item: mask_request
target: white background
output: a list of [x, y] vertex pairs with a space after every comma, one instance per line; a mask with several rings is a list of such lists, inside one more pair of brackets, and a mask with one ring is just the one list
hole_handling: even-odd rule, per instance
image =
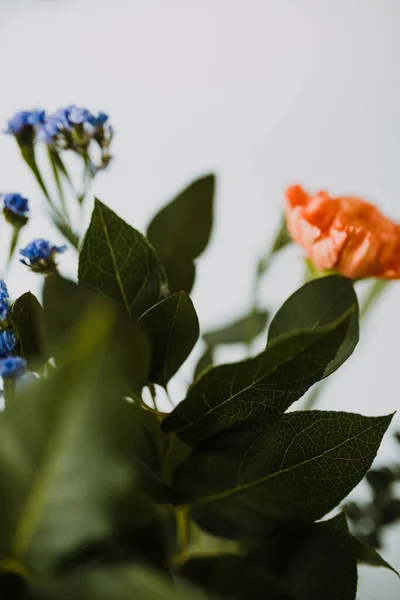
[[[400, 107], [399, 30], [400, 4], [399, 0], [43, 0], [0, 0], [0, 119], [2, 123], [18, 109], [41, 107], [51, 110], [73, 102], [110, 113], [117, 132], [114, 148], [115, 161], [109, 171], [98, 178], [94, 193], [138, 229], [144, 230], [152, 214], [195, 176], [213, 170], [219, 178], [213, 242], [198, 264], [198, 275], [193, 298], [204, 329], [247, 311], [255, 260], [266, 248], [279, 218], [285, 186], [299, 181], [311, 190], [325, 188], [333, 194], [359, 194], [377, 203], [383, 211], [400, 222]], [[400, 332], [399, 285], [394, 283], [362, 334], [360, 346], [345, 366], [332, 379], [320, 407], [376, 415], [398, 409], [398, 337]], [[63, 241], [46, 223], [35, 183], [18, 157], [15, 142], [4, 136], [0, 140], [0, 191], [19, 191], [31, 199], [33, 217], [24, 234], [24, 243], [35, 237], [51, 237], [55, 243]], [[302, 282], [301, 250], [292, 248], [278, 260], [262, 289], [263, 304], [274, 309]], [[399, 598], [400, 585], [391, 572], [362, 568], [359, 590], [361, 600]], [[8, 281], [13, 295], [38, 288], [39, 279], [16, 262]], [[386, 557], [400, 569], [399, 528], [387, 537]], [[395, 459], [395, 446], [388, 435], [377, 460]], [[75, 272], [72, 252], [60, 260], [61, 270], [71, 276]], [[182, 374], [171, 387], [177, 401], [182, 387]], [[240, 348], [224, 354], [230, 359], [240, 355]]]

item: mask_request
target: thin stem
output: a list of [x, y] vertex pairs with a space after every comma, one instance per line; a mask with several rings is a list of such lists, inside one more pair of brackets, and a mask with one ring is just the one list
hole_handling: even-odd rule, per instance
[[5, 408], [7, 408], [7, 406], [12, 398], [15, 392], [15, 380], [13, 379], [4, 379], [3, 382], [3, 393]]
[[177, 555], [180, 556], [185, 550], [188, 544], [189, 538], [189, 531], [188, 510], [188, 506], [186, 505], [176, 507], [176, 516], [177, 538]]
[[15, 226], [15, 224], [13, 227], [13, 231], [11, 240], [10, 244], [9, 255], [7, 265], [7, 269], [10, 264], [14, 254], [14, 252], [18, 243], [19, 236], [21, 227]]
[[50, 163], [54, 177], [59, 196], [61, 209], [67, 223], [70, 223], [69, 213], [68, 213], [65, 196], [58, 169], [56, 159], [55, 157], [56, 153], [52, 148], [48, 147], [48, 154]]
[[150, 392], [151, 397], [153, 405], [153, 408], [155, 412], [159, 413], [156, 398], [156, 390], [154, 384], [150, 382], [148, 382], [147, 386]]
[[274, 255], [280, 251], [283, 247], [292, 242], [287, 230], [285, 217], [283, 216], [270, 246], [265, 256], [258, 261], [253, 283], [251, 297], [251, 308], [249, 312], [249, 321], [246, 344], [250, 348], [253, 334], [252, 317], [257, 314], [259, 307], [259, 290], [262, 277], [266, 273], [270, 266]]

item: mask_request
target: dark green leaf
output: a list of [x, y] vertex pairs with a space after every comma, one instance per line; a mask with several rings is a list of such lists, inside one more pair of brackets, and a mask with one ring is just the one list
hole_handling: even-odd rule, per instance
[[393, 572], [400, 578], [400, 574], [372, 547], [365, 544], [353, 536], [352, 539], [358, 563], [369, 565], [370, 566], [387, 568]]
[[154, 518], [154, 507], [147, 495], [140, 491], [141, 474], [135, 456], [134, 434], [140, 408], [125, 401], [117, 373], [120, 353], [109, 342], [114, 318], [109, 312], [94, 310], [76, 330], [77, 341], [64, 349], [67, 355], [62, 362], [63, 367], [52, 372], [49, 377], [24, 387], [9, 404], [0, 422], [0, 528], [2, 533], [0, 541], [0, 562], [11, 560], [38, 573], [48, 572], [57, 562], [83, 544], [112, 536], [115, 520], [121, 518], [121, 508], [130, 496], [129, 508], [138, 523], [143, 524]]
[[183, 290], [189, 293], [192, 287], [194, 279], [194, 269], [193, 260], [203, 252], [209, 240], [212, 228], [215, 179], [214, 175], [208, 175], [195, 181], [185, 189], [156, 215], [148, 226], [147, 235], [161, 259], [167, 271], [171, 292]]
[[120, 371], [129, 387], [127, 392], [139, 398], [142, 389], [147, 382], [150, 364], [150, 345], [141, 327], [122, 310], [119, 305], [105, 298], [95, 291], [54, 274], [46, 279], [43, 293], [44, 317], [47, 338], [50, 348], [57, 360], [62, 359], [64, 345], [70, 342], [75, 332], [77, 320], [100, 306], [107, 307], [117, 314], [113, 343], [120, 358]]
[[44, 585], [37, 592], [41, 600], [149, 600], [206, 600], [205, 596], [198, 590], [178, 582], [174, 583], [159, 571], [135, 565], [125, 565], [105, 568], [93, 568], [79, 571], [71, 576], [59, 580], [55, 580], [53, 584]]
[[249, 343], [260, 334], [262, 333], [266, 326], [268, 320], [269, 312], [259, 310], [230, 324], [213, 331], [204, 334], [203, 337], [205, 341], [209, 346], [213, 347], [220, 344], [228, 344]]
[[223, 555], [212, 557], [191, 559], [184, 564], [181, 573], [184, 577], [208, 593], [215, 593], [231, 600], [266, 600], [291, 600], [291, 597], [280, 588], [269, 575], [266, 569], [262, 570], [254, 568], [247, 564], [244, 556]]
[[53, 351], [58, 346], [65, 343], [67, 339], [74, 331], [77, 322], [91, 306], [95, 304], [98, 299], [98, 295], [94, 291], [89, 289], [84, 286], [78, 286], [75, 282], [63, 278], [57, 274], [46, 278], [43, 290], [43, 296], [44, 318], [46, 330], [46, 336]]
[[185, 292], [178, 292], [155, 305], [144, 314], [139, 321], [149, 338], [152, 348], [152, 359], [149, 380], [164, 387], [190, 354], [199, 336], [199, 324], [197, 314], [190, 298]]
[[145, 237], [126, 223], [100, 201], [96, 200], [91, 222], [85, 236], [82, 246], [79, 259], [79, 282], [91, 288], [95, 289], [124, 306], [130, 315], [139, 316], [149, 308], [161, 300], [168, 291], [166, 274], [154, 250]]
[[310, 520], [319, 519], [336, 506], [364, 476], [371, 464], [379, 447], [382, 437], [391, 421], [392, 415], [381, 417], [365, 417], [357, 414], [338, 412], [307, 411], [288, 413], [276, 418], [274, 424], [258, 425], [241, 425], [203, 441], [177, 470], [174, 485], [181, 503], [192, 505], [195, 517], [203, 527], [205, 522], [221, 516], [236, 525], [244, 523], [261, 533], [266, 518], [270, 527], [270, 518]]
[[355, 309], [346, 335], [343, 342], [330, 364], [326, 367], [324, 376], [326, 377], [338, 368], [352, 353], [359, 340], [358, 311], [358, 301], [352, 284], [349, 279], [337, 275], [334, 275], [311, 281], [295, 292], [281, 307], [270, 324], [268, 338], [268, 342], [283, 335], [291, 334], [300, 329], [305, 330], [328, 325], [341, 316], [352, 304]]
[[214, 361], [213, 352], [212, 348], [207, 347], [204, 352], [199, 359], [195, 369], [193, 377], [193, 381], [197, 379], [205, 370], [212, 366]]
[[345, 313], [336, 321], [324, 326], [316, 325], [313, 330], [297, 331], [292, 335], [282, 336], [271, 342], [263, 353], [252, 359], [210, 369], [189, 388], [187, 396], [162, 423], [163, 432], [174, 431], [185, 441], [192, 444], [238, 423], [265, 421], [284, 411], [304, 394], [308, 388], [323, 377], [326, 369], [342, 344], [353, 310], [350, 305], [349, 312]]
[[39, 302], [32, 293], [28, 292], [17, 299], [12, 306], [12, 316], [13, 324], [17, 333], [19, 345], [19, 352], [28, 362], [29, 367], [33, 370], [40, 368], [48, 359], [48, 354], [46, 349], [43, 310]]
[[355, 600], [357, 585], [357, 568], [355, 555], [345, 516], [341, 514], [332, 519], [315, 524], [300, 524], [287, 527], [282, 531], [268, 540], [250, 555], [247, 562], [248, 568], [258, 568], [263, 574], [272, 577], [286, 592], [290, 600]]
[[185, 291], [186, 293], [190, 293], [194, 284], [196, 272], [196, 267], [193, 261], [184, 257], [180, 258], [162, 259], [163, 266], [167, 274], [169, 288], [172, 293], [180, 291]]

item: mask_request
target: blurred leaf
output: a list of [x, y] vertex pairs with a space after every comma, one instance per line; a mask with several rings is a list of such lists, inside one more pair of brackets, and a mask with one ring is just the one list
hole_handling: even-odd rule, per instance
[[171, 485], [173, 477], [173, 474], [178, 465], [182, 463], [189, 455], [191, 451], [191, 447], [186, 444], [174, 434], [167, 434], [169, 435], [162, 434], [166, 441], [166, 444], [163, 458], [162, 475], [162, 479], [167, 485]]
[[112, 343], [115, 348], [120, 359], [119, 371], [130, 388], [126, 391], [140, 398], [142, 388], [147, 384], [150, 365], [150, 346], [142, 328], [123, 311], [119, 305], [102, 296], [98, 292], [77, 284], [70, 280], [54, 275], [46, 279], [43, 292], [44, 320], [46, 327], [46, 333], [50, 348], [54, 354], [57, 361], [62, 360], [64, 344], [72, 342], [77, 320], [88, 311], [98, 309], [99, 305], [109, 308], [116, 316]]
[[359, 336], [358, 313], [358, 301], [351, 280], [337, 275], [333, 275], [311, 281], [295, 292], [281, 307], [270, 324], [268, 336], [268, 342], [281, 336], [294, 333], [297, 329], [306, 330], [325, 326], [331, 323], [347, 310], [349, 306], [354, 306], [355, 310], [350, 321], [348, 330], [342, 344], [331, 362], [325, 369], [324, 378], [335, 371], [352, 353], [358, 342]]
[[352, 539], [356, 555], [357, 561], [362, 564], [365, 564], [370, 566], [387, 568], [397, 575], [400, 579], [400, 574], [372, 547], [365, 544], [353, 536]]
[[211, 233], [213, 217], [213, 204], [215, 184], [215, 176], [211, 174], [196, 180], [185, 189], [156, 215], [148, 226], [147, 235], [161, 259], [168, 274], [169, 284], [171, 293], [182, 290], [189, 293], [192, 287], [194, 279], [194, 269], [193, 260], [199, 256], [207, 246]]
[[205, 351], [201, 356], [196, 365], [193, 377], [193, 382], [207, 369], [213, 365], [214, 359], [213, 355], [213, 351], [210, 347], [206, 347]]
[[85, 312], [89, 310], [90, 305], [95, 304], [98, 299], [98, 295], [94, 291], [79, 285], [72, 281], [64, 278], [57, 274], [46, 277], [43, 290], [44, 319], [46, 330], [46, 335], [52, 349], [65, 343], [69, 337], [73, 334], [77, 322]]
[[13, 324], [17, 333], [19, 345], [19, 352], [28, 362], [30, 369], [36, 370], [42, 366], [48, 359], [48, 353], [46, 349], [45, 338], [43, 310], [41, 305], [35, 296], [30, 292], [26, 292], [15, 301], [12, 306], [12, 316]]
[[271, 250], [271, 254], [275, 254], [285, 247], [293, 242], [293, 241], [288, 230], [285, 215], [282, 219], [280, 228], [273, 242]]
[[189, 293], [192, 289], [194, 284], [196, 272], [196, 267], [194, 263], [186, 257], [180, 258], [162, 259], [163, 265], [168, 277], [168, 283], [171, 293], [182, 291]]
[[165, 388], [168, 382], [184, 362], [191, 352], [199, 336], [199, 324], [197, 315], [190, 297], [184, 292], [178, 292], [162, 301], [144, 313], [139, 321], [149, 337], [152, 348], [152, 359], [149, 377], [150, 382], [157, 383]]
[[338, 412], [304, 411], [288, 413], [275, 418], [273, 423], [262, 425], [240, 425], [202, 442], [176, 471], [174, 484], [180, 503], [191, 505], [195, 519], [208, 531], [215, 532], [205, 525], [217, 516], [229, 519], [233, 526], [245, 522], [262, 536], [264, 517], [307, 520], [319, 519], [336, 506], [354, 487], [363, 477], [371, 465], [383, 436], [393, 416], [365, 417], [357, 414]]
[[255, 358], [210, 369], [189, 388], [186, 398], [163, 420], [162, 427], [164, 432], [174, 431], [187, 443], [194, 444], [205, 438], [239, 423], [265, 421], [286, 410], [292, 403], [300, 398], [310, 387], [324, 376], [327, 367], [336, 355], [348, 330], [349, 322], [355, 309], [351, 293], [347, 304], [341, 303], [340, 310], [331, 313], [332, 320], [325, 319], [322, 324], [315, 322], [314, 327], [300, 328], [303, 324], [300, 318], [298, 329], [272, 340], [265, 350]]
[[91, 288], [95, 289], [124, 306], [130, 315], [139, 316], [149, 308], [158, 302], [166, 295], [168, 288], [165, 271], [154, 250], [145, 237], [126, 223], [100, 201], [96, 200], [91, 222], [84, 238], [79, 259], [79, 282]]
[[223, 597], [232, 600], [266, 600], [291, 600], [290, 596], [274, 582], [266, 570], [256, 569], [247, 564], [244, 556], [225, 555], [221, 554], [213, 557], [194, 558], [186, 562], [180, 573], [187, 579], [197, 585], [206, 592], [219, 594]]
[[356, 596], [357, 582], [357, 567], [354, 551], [345, 516], [340, 514], [330, 520], [314, 524], [300, 524], [287, 527], [280, 533], [268, 540], [251, 554], [247, 562], [248, 568], [257, 567], [261, 572], [279, 582], [287, 594], [287, 598], [295, 600], [354, 600]]
[[126, 600], [206, 600], [206, 598], [200, 591], [178, 582], [174, 585], [166, 576], [156, 570], [137, 565], [126, 565], [106, 568], [95, 568], [83, 570], [63, 579], [55, 580], [53, 585], [49, 584], [38, 590], [41, 600]]
[[203, 334], [203, 339], [209, 346], [213, 347], [220, 344], [228, 344], [249, 343], [260, 334], [262, 333], [266, 326], [269, 314], [268, 312], [259, 310], [236, 321], [216, 330]]
[[55, 225], [60, 232], [72, 246], [78, 250], [80, 243], [80, 239], [79, 235], [74, 232], [71, 228], [69, 224], [66, 223], [57, 216], [53, 216], [53, 221]]
[[30, 571], [45, 573], [54, 568], [57, 562], [85, 543], [109, 537], [113, 534], [113, 520], [121, 518], [120, 507], [130, 497], [130, 511], [134, 510], [137, 522], [143, 523], [154, 518], [154, 509], [150, 500], [135, 483], [141, 480], [132, 443], [140, 408], [123, 400], [123, 391], [118, 383], [118, 351], [109, 348], [109, 335], [112, 331], [113, 319], [109, 312], [91, 310], [84, 323], [76, 328], [77, 341], [64, 351], [70, 357], [63, 360], [63, 367], [53, 372], [49, 377], [24, 388], [7, 407], [0, 422], [0, 526], [2, 534], [0, 541], [0, 561], [13, 561]]

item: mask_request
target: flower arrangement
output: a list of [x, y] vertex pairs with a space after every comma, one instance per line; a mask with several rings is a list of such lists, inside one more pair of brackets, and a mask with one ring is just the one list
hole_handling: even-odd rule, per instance
[[[154, 216], [144, 236], [97, 199], [84, 236], [72, 222], [68, 201], [81, 206], [89, 196], [91, 180], [110, 165], [113, 130], [107, 114], [72, 105], [49, 114], [42, 110], [22, 111], [9, 120], [5, 133], [14, 137], [47, 202], [55, 228], [67, 241], [64, 246], [39, 238], [19, 249], [19, 235], [29, 218], [28, 200], [17, 193], [3, 194], [3, 214], [13, 230], [7, 268], [18, 249], [21, 263], [44, 279], [41, 302], [29, 291], [11, 302], [5, 281], [0, 279], [0, 369], [5, 407], [0, 417], [0, 597], [16, 599], [155, 600], [247, 599], [292, 600], [356, 600], [358, 563], [393, 569], [375, 550], [349, 528], [345, 499], [370, 469], [393, 415], [368, 417], [350, 412], [322, 411], [314, 409], [325, 381], [351, 356], [359, 338], [359, 323], [392, 279], [400, 279], [400, 226], [383, 217], [374, 206], [356, 197], [331, 198], [325, 191], [310, 196], [300, 185], [287, 188], [284, 217], [267, 255], [261, 258], [256, 268], [254, 301], [247, 316], [214, 331], [202, 332], [190, 294], [196, 277], [197, 259], [207, 247], [212, 231], [216, 177], [211, 173], [192, 182]], [[285, 301], [272, 319], [259, 302], [258, 284], [282, 249], [295, 242], [305, 250], [306, 283]], [[201, 336], [202, 352], [183, 400], [174, 397], [170, 411], [162, 412], [158, 397], [189, 356]], [[216, 347], [233, 343], [247, 344], [251, 356], [231, 364], [215, 364]], [[64, 279], [57, 264], [59, 254], [78, 249], [77, 281]], [[44, 144], [58, 194], [51, 196], [36, 157], [36, 144]], [[80, 182], [65, 166], [64, 152], [74, 152], [83, 166]], [[371, 279], [369, 293], [360, 308], [355, 288], [359, 279]], [[250, 352], [253, 339], [265, 335], [265, 348], [255, 357]], [[298, 405], [308, 391], [306, 405]]]

